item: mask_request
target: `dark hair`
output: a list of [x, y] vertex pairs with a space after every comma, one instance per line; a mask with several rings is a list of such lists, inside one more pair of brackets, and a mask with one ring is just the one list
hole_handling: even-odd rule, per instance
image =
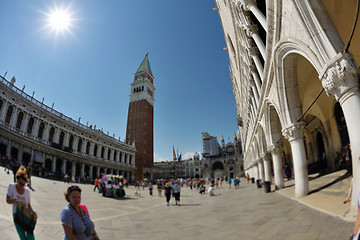
[[72, 186], [71, 186], [67, 188], [67, 192], [65, 194], [64, 192], [65, 200], [69, 202], [70, 202], [69, 195], [70, 197], [71, 192], [75, 191], [79, 191], [77, 192], [81, 193], [81, 188], [79, 186], [75, 185], [74, 185]]

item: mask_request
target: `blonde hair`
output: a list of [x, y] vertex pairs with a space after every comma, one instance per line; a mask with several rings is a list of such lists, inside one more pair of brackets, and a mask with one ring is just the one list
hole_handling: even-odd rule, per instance
[[23, 166], [21, 166], [18, 170], [16, 174], [16, 178], [18, 179], [21, 178], [26, 181], [27, 184], [28, 182], [28, 177], [26, 172], [26, 168]]

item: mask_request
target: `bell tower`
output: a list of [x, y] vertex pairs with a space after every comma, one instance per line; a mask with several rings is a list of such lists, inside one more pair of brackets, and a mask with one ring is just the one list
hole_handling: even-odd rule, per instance
[[135, 171], [135, 180], [141, 180], [144, 178], [143, 173], [143, 167], [152, 167], [154, 162], [153, 159], [153, 131], [154, 109], [154, 98], [155, 88], [153, 84], [153, 77], [148, 57], [148, 53], [147, 52], [134, 77], [134, 81], [131, 83], [130, 98], [128, 113], [126, 136], [126, 143], [135, 143], [136, 150], [135, 161], [136, 170]]

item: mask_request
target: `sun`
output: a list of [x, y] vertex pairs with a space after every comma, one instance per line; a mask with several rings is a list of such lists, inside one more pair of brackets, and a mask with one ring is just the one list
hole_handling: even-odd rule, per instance
[[71, 19], [70, 14], [63, 10], [56, 10], [49, 15], [49, 25], [54, 29], [58, 31], [60, 30], [64, 31], [65, 30], [69, 30], [69, 28], [71, 24]]
[[71, 31], [74, 26], [74, 22], [77, 20], [73, 17], [74, 13], [69, 9], [71, 9], [71, 5], [67, 6], [68, 7], [54, 5], [46, 14], [45, 12], [46, 20], [45, 18], [46, 24], [44, 28], [49, 30], [49, 34], [51, 34], [55, 33], [55, 34], [57, 38], [60, 33], [64, 36], [67, 34], [73, 35], [72, 31]]

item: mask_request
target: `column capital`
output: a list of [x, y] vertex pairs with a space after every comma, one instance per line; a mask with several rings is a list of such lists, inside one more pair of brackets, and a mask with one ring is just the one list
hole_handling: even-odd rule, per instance
[[243, 7], [245, 11], [250, 11], [250, 7], [252, 6], [256, 6], [256, 1], [254, 0], [241, 0], [240, 5], [241, 3], [242, 8]]
[[250, 38], [252, 38], [254, 34], [258, 34], [258, 32], [259, 30], [257, 25], [253, 24], [251, 25], [246, 25], [244, 26], [246, 33], [246, 35]]
[[267, 147], [268, 152], [270, 152], [272, 154], [280, 154], [281, 146], [278, 144], [273, 144], [275, 145], [271, 145]]
[[304, 130], [305, 124], [304, 122], [300, 122], [298, 123], [294, 123], [290, 126], [286, 128], [285, 127], [282, 131], [283, 136], [291, 142], [298, 139], [302, 139], [304, 134]]
[[320, 78], [323, 86], [328, 96], [334, 96], [336, 100], [340, 102], [340, 104], [353, 94], [359, 91], [359, 86], [358, 71], [356, 63], [353, 57], [350, 53], [340, 52], [336, 57], [326, 64], [320, 75]]

